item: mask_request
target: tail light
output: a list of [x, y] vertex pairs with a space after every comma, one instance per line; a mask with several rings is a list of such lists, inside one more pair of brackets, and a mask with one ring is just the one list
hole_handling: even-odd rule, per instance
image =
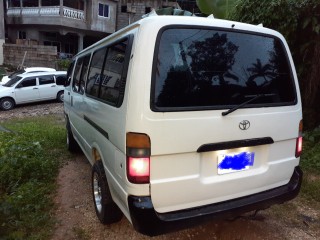
[[303, 137], [302, 138], [303, 124], [301, 119], [299, 126], [299, 131], [298, 138], [296, 140], [296, 149], [295, 156], [296, 158], [300, 157], [301, 153], [302, 153], [302, 149]]
[[127, 161], [127, 177], [130, 182], [138, 184], [149, 183], [150, 179], [150, 161], [151, 147], [150, 140], [149, 136], [145, 134], [135, 133], [127, 133], [126, 139]]

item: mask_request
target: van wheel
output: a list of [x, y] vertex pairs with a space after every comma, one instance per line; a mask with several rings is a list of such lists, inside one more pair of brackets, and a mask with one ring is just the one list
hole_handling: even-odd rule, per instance
[[11, 110], [15, 105], [14, 101], [12, 99], [8, 98], [5, 98], [1, 100], [0, 103], [0, 108], [3, 110]]
[[92, 191], [95, 209], [97, 215], [101, 223], [105, 224], [109, 224], [117, 222], [121, 220], [123, 214], [116, 204], [114, 202], [111, 195], [108, 184], [105, 174], [103, 166], [102, 161], [98, 161], [93, 165], [92, 172]]
[[64, 91], [60, 91], [59, 93], [58, 91], [57, 98], [58, 102], [63, 102], [64, 100]]
[[74, 138], [70, 128], [69, 122], [67, 122], [67, 127], [66, 125], [67, 133], [67, 149], [71, 152], [75, 153], [80, 151], [80, 148], [78, 144]]

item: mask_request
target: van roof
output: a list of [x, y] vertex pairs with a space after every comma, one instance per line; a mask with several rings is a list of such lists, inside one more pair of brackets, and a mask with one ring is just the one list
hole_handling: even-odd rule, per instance
[[255, 25], [233, 21], [214, 18], [213, 16], [206, 17], [186, 16], [164, 15], [152, 15], [137, 21], [114, 33], [110, 35], [90, 46], [76, 54], [75, 57], [101, 44], [106, 41], [117, 37], [122, 35], [126, 32], [138, 27], [143, 27], [152, 24], [152, 29], [157, 31], [162, 27], [170, 25], [179, 25], [194, 26], [215, 27], [247, 31], [256, 32], [272, 35], [276, 35], [280, 38], [284, 38], [281, 34], [271, 29], [266, 28], [261, 24]]

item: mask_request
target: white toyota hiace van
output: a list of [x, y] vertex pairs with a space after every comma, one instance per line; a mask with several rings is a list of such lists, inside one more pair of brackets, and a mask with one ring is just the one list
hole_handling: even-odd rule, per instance
[[259, 26], [210, 18], [175, 16], [151, 16], [132, 24], [100, 41], [77, 54], [68, 72], [70, 83], [65, 89], [64, 100], [68, 149], [75, 150], [79, 145], [92, 165], [92, 190], [96, 213], [102, 223], [118, 222], [124, 214], [136, 230], [144, 234], [154, 235], [215, 218], [230, 218], [249, 211], [263, 209], [273, 204], [282, 203], [295, 197], [299, 193], [302, 177], [299, 162], [302, 149], [302, 108], [297, 76], [291, 55], [284, 37], [275, 31]]

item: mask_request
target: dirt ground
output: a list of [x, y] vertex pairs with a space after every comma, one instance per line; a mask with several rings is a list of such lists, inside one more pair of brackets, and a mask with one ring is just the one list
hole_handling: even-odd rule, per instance
[[[254, 213], [250, 213], [233, 221], [214, 221], [192, 228], [154, 237], [151, 239], [160, 240], [193, 239], [197, 240], [212, 239], [238, 240], [277, 239], [320, 239], [320, 213], [309, 207], [302, 207], [299, 198], [295, 200], [280, 206], [275, 206], [267, 210], [261, 211], [253, 218], [249, 217]], [[109, 226], [100, 224], [95, 214], [91, 192], [91, 167], [84, 155], [78, 154], [69, 160], [61, 170], [58, 179], [59, 189], [55, 199], [55, 202], [58, 208], [56, 212], [57, 222], [56, 228], [52, 240], [71, 239], [149, 239], [149, 237], [137, 233], [125, 217], [118, 223]]]
[[[269, 209], [259, 212], [255, 217], [251, 217], [253, 212], [232, 221], [214, 221], [191, 228], [167, 234], [154, 237], [151, 239], [160, 240], [182, 240], [186, 239], [203, 240], [208, 239], [212, 240], [216, 239], [235, 240], [280, 239], [320, 239], [320, 213], [306, 203], [299, 197], [294, 200], [282, 205], [273, 206]], [[57, 181], [59, 185], [55, 198], [56, 209], [54, 215], [57, 221], [53, 234], [52, 240], [66, 240], [81, 239], [85, 240], [116, 239], [149, 239], [149, 237], [137, 233], [127, 219], [124, 216], [121, 221], [115, 224], [109, 225], [101, 225], [95, 214], [91, 192], [91, 167], [84, 155], [79, 153], [71, 157], [61, 169]], [[7, 112], [0, 111], [0, 120], [7, 120], [13, 117], [20, 117], [53, 114], [63, 114], [62, 103], [53, 102], [36, 105], [30, 105], [19, 107]]]

